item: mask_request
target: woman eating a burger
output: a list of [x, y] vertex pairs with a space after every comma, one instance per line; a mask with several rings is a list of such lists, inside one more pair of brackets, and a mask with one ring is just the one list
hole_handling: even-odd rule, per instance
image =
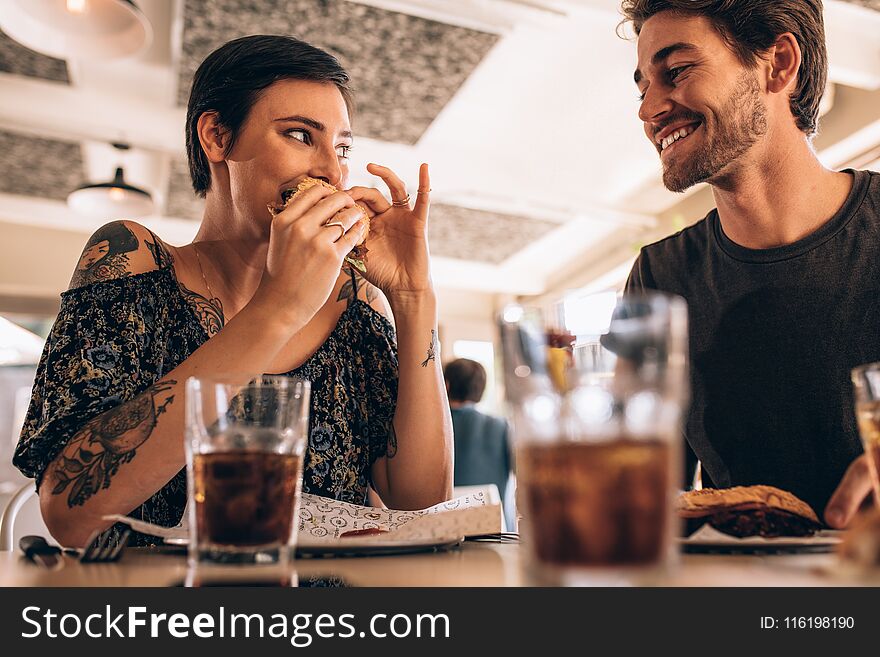
[[[251, 36], [229, 42], [208, 56], [196, 72], [187, 110], [186, 143], [193, 188], [206, 202], [201, 226], [193, 243], [175, 248], [136, 222], [118, 221], [99, 229], [87, 244], [62, 303], [39, 366], [28, 413], [14, 461], [25, 474], [36, 479], [44, 521], [63, 545], [82, 546], [93, 531], [111, 527], [104, 514], [125, 514], [168, 527], [179, 523], [186, 503], [184, 435], [184, 387], [187, 377], [238, 373], [291, 375], [312, 381], [310, 432], [303, 479], [303, 491], [364, 505], [371, 486], [390, 508], [420, 509], [449, 498], [451, 490], [451, 425], [437, 347], [437, 312], [426, 237], [430, 188], [427, 165], [420, 167], [419, 188], [410, 195], [401, 180], [385, 166], [369, 165], [368, 170], [386, 182], [392, 202], [375, 189], [346, 187], [351, 142], [349, 77], [332, 55], [291, 37]], [[135, 535], [135, 544], [151, 544], [151, 537]]]

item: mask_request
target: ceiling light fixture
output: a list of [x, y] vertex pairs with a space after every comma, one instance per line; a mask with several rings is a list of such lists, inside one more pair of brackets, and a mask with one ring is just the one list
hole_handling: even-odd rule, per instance
[[[101, 183], [88, 184], [78, 187], [67, 196], [67, 203], [70, 208], [79, 214], [108, 221], [119, 219], [136, 219], [153, 214], [154, 210], [153, 200], [149, 192], [127, 183], [124, 178], [123, 167], [118, 166], [112, 181]], [[129, 148], [126, 144], [113, 144], [114, 148], [123, 151]]]
[[4, 0], [0, 5], [0, 28], [9, 36], [32, 50], [61, 59], [111, 59], [136, 55], [148, 47], [152, 39], [152, 28], [148, 20], [132, 0]]
[[87, 9], [87, 5], [86, 0], [66, 0], [66, 9], [70, 12], [76, 14], [80, 14], [84, 13]]

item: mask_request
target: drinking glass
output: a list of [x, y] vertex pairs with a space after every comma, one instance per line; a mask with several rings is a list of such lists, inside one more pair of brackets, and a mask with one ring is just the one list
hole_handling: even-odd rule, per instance
[[505, 308], [499, 321], [506, 388], [517, 455], [518, 506], [523, 514], [521, 525], [526, 583], [544, 585], [621, 584], [647, 583], [665, 574], [676, 558], [674, 500], [680, 479], [682, 419], [687, 400], [687, 310], [682, 298], [656, 293], [625, 297], [592, 307], [590, 321], [580, 328], [567, 321], [560, 326], [558, 309], [545, 314], [515, 306]]
[[880, 363], [873, 363], [858, 367], [852, 370], [851, 376], [854, 387], [857, 423], [865, 452], [868, 458], [869, 469], [872, 482], [875, 504], [880, 506]]
[[186, 439], [189, 509], [189, 554], [191, 563], [218, 564], [275, 564], [283, 573], [295, 549], [304, 453], [307, 442], [310, 382], [282, 376], [262, 376], [255, 379], [229, 376], [188, 378], [186, 390]]

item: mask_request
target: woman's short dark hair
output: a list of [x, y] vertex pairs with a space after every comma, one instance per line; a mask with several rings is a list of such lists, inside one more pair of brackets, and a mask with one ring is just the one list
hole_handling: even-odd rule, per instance
[[460, 358], [449, 362], [444, 368], [444, 375], [448, 388], [448, 395], [450, 400], [460, 402], [480, 402], [486, 386], [487, 376], [486, 371], [480, 363], [473, 360]]
[[711, 21], [720, 35], [744, 65], [753, 66], [758, 56], [768, 51], [781, 34], [790, 33], [794, 35], [801, 49], [802, 60], [796, 88], [790, 97], [790, 108], [799, 129], [811, 136], [817, 131], [820, 102], [825, 90], [828, 70], [828, 61], [824, 27], [822, 0], [623, 0], [621, 7], [625, 22], [631, 22], [638, 35], [645, 22], [657, 13], [668, 10], [688, 15], [704, 16]]
[[351, 114], [353, 101], [348, 75], [336, 58], [324, 51], [293, 37], [276, 35], [252, 35], [232, 40], [214, 51], [202, 62], [195, 74], [187, 108], [186, 129], [186, 146], [193, 187], [197, 195], [204, 197], [211, 184], [210, 170], [197, 133], [198, 120], [204, 112], [216, 112], [218, 123], [230, 133], [225, 152], [231, 151], [241, 127], [263, 90], [279, 80], [292, 79], [333, 83], [340, 91]]

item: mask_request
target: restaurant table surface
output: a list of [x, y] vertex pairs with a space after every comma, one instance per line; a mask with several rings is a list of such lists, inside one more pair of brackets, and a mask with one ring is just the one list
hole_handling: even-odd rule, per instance
[[[521, 548], [520, 544], [468, 542], [448, 551], [390, 556], [315, 558], [296, 559], [293, 566], [300, 581], [314, 581], [324, 579], [348, 586], [485, 587], [521, 586], [524, 582], [520, 569]], [[660, 585], [681, 586], [880, 586], [880, 570], [857, 572], [843, 564], [832, 554], [745, 555], [683, 554], [678, 566]], [[179, 586], [185, 581], [187, 573], [186, 556], [179, 551], [170, 552], [159, 549], [138, 548], [126, 550], [119, 562], [111, 563], [82, 563], [66, 555], [60, 567], [50, 570], [29, 562], [18, 552], [0, 552], [0, 586], [61, 586], [128, 587]], [[241, 568], [245, 578], [249, 569], [261, 567]]]

